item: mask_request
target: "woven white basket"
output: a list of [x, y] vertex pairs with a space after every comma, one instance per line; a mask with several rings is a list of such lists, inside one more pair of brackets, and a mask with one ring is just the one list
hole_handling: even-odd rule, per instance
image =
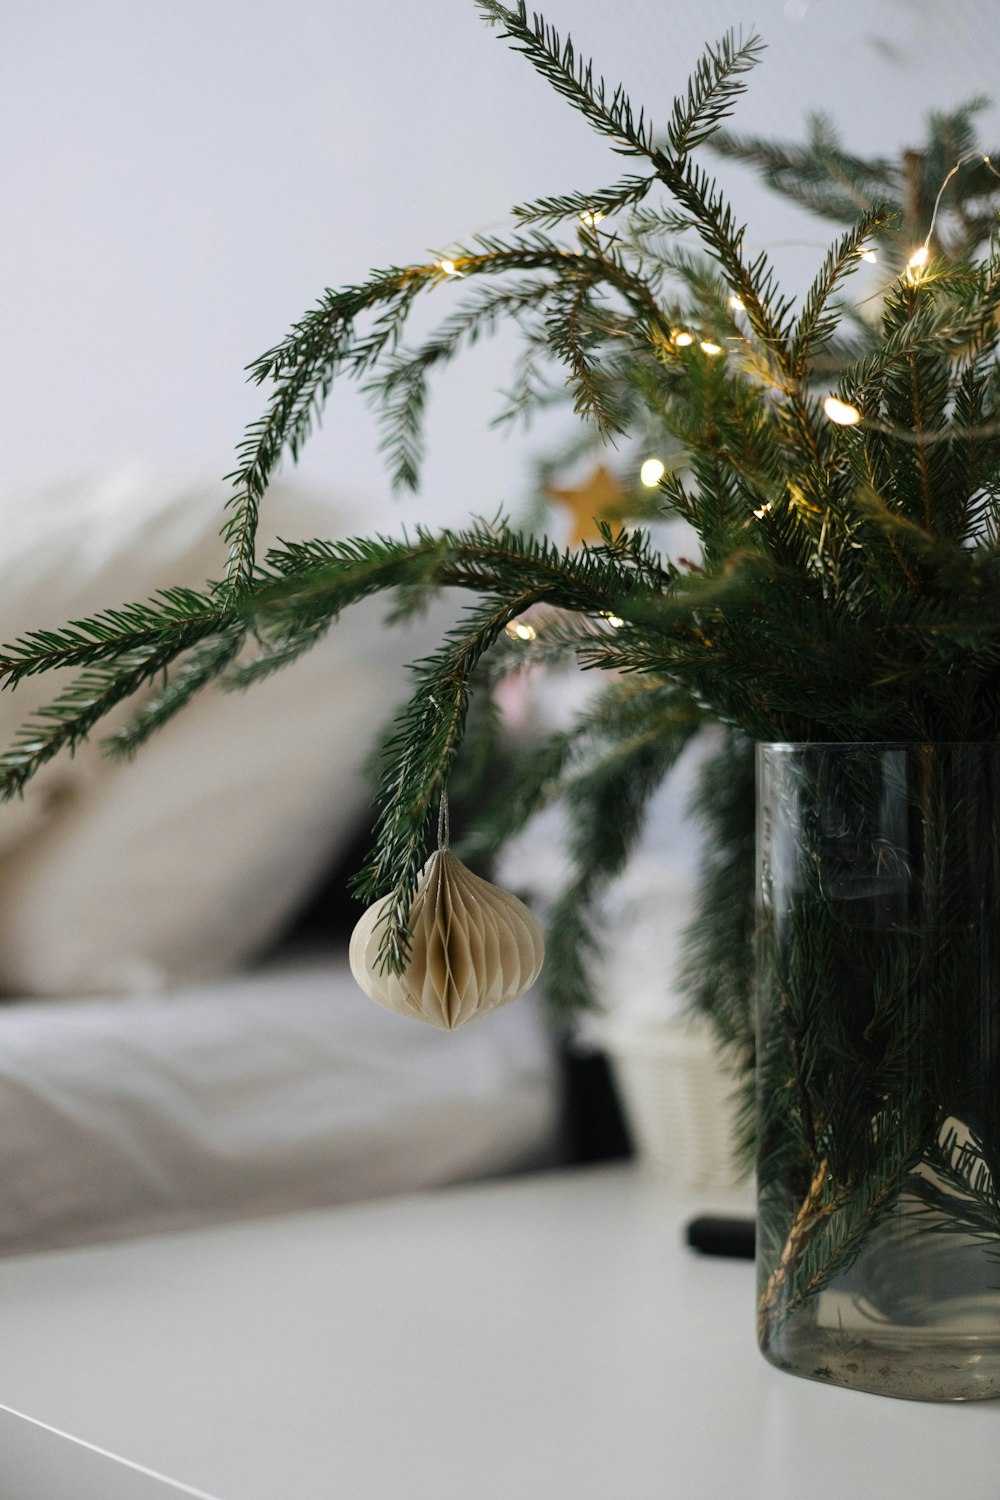
[[734, 1160], [735, 1080], [719, 1058], [718, 1045], [707, 1022], [686, 1018], [663, 1020], [605, 1017], [599, 1025], [598, 1038], [608, 1055], [640, 1161], [652, 1174], [681, 1188], [723, 1190], [738, 1187], [741, 1177]]

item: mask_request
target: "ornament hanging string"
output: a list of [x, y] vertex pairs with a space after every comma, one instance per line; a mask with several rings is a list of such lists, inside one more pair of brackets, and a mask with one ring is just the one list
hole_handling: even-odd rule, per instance
[[450, 845], [450, 812], [448, 794], [447, 790], [443, 789], [440, 797], [437, 835], [438, 851], [447, 851]]

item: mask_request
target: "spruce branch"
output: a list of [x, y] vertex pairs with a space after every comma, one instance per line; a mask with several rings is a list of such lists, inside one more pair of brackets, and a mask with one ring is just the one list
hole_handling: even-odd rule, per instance
[[417, 686], [383, 751], [384, 767], [378, 797], [384, 806], [376, 829], [377, 848], [354, 882], [360, 896], [373, 900], [391, 887], [385, 901], [386, 919], [380, 951], [382, 960], [394, 973], [404, 969], [409, 947], [408, 922], [419, 874], [427, 853], [429, 829], [461, 747], [472, 681], [480, 659], [508, 623], [532, 600], [502, 607], [493, 604], [471, 611], [463, 626], [450, 632], [442, 649], [415, 668]]
[[307, 653], [325, 636], [333, 622], [333, 617], [309, 618], [305, 623], [277, 631], [272, 639], [265, 640], [254, 657], [230, 664], [230, 660], [224, 663], [219, 685], [223, 691], [241, 691], [289, 666]]
[[379, 413], [382, 451], [386, 454], [393, 487], [416, 491], [423, 454], [422, 432], [429, 371], [451, 361], [463, 347], [473, 345], [482, 335], [494, 333], [503, 319], [516, 318], [552, 297], [554, 282], [532, 278], [514, 286], [488, 287], [478, 290], [415, 351], [399, 351], [386, 360], [363, 389]]
[[[504, 240], [496, 236], [478, 235], [440, 260], [375, 272], [367, 282], [325, 294], [318, 306], [303, 316], [284, 340], [249, 366], [251, 380], [259, 385], [270, 382], [274, 387], [265, 414], [250, 424], [237, 450], [238, 466], [228, 477], [234, 487], [223, 535], [229, 546], [228, 582], [239, 597], [251, 589], [260, 503], [285, 452], [295, 460], [318, 421], [338, 375], [369, 381], [369, 396], [387, 398], [386, 439], [399, 483], [415, 480], [419, 452], [418, 433], [425, 392], [423, 377], [430, 366], [451, 358], [462, 341], [493, 325], [502, 312], [516, 314], [542, 298], [537, 285], [518, 290], [502, 293], [460, 311], [422, 355], [392, 362], [417, 296], [454, 278], [555, 272], [561, 284], [589, 276], [606, 281], [631, 301], [642, 301], [649, 317], [659, 312], [645, 285], [614, 256], [584, 255], [556, 243], [536, 230]], [[383, 376], [375, 373], [384, 357], [391, 361]], [[367, 314], [373, 315], [370, 325], [359, 321]]]
[[743, 258], [744, 225], [738, 223], [729, 204], [715, 183], [700, 166], [689, 160], [681, 166], [659, 151], [656, 158], [659, 175], [691, 218], [709, 254], [721, 267], [733, 294], [738, 296], [753, 331], [776, 361], [791, 385], [795, 378], [786, 349], [793, 299], [781, 295], [775, 273], [765, 252], [761, 251], [748, 263]]
[[[234, 488], [222, 534], [229, 547], [228, 583], [235, 594], [245, 594], [251, 586], [260, 505], [274, 471], [286, 449], [294, 459], [317, 422], [341, 364], [349, 360], [355, 373], [363, 372], [375, 357], [398, 339], [415, 295], [442, 275], [438, 267], [422, 266], [377, 272], [364, 284], [326, 293], [317, 308], [307, 313], [280, 344], [267, 352], [249, 367], [250, 378], [258, 385], [271, 380], [275, 387], [265, 415], [251, 423], [237, 449], [238, 466], [227, 476]], [[356, 320], [365, 310], [383, 309], [365, 338], [354, 338]]]
[[512, 208], [513, 217], [521, 224], [554, 227], [569, 220], [593, 222], [596, 217], [607, 218], [618, 214], [642, 201], [658, 179], [655, 174], [644, 176], [631, 174], [611, 186], [595, 190], [543, 198]]
[[753, 167], [771, 188], [814, 212], [843, 223], [850, 223], [878, 200], [891, 200], [897, 209], [902, 209], [897, 194], [900, 179], [897, 167], [883, 158], [862, 159], [843, 150], [830, 121], [822, 113], [815, 113], [807, 119], [807, 141], [801, 145], [769, 141], [758, 137], [738, 136], [721, 130], [712, 137], [711, 147], [717, 154]]
[[629, 215], [627, 221], [619, 230], [619, 242], [626, 248], [640, 255], [644, 253], [655, 262], [661, 259], [669, 242], [696, 227], [695, 222], [689, 215], [670, 209], [648, 207], [636, 208]]
[[730, 29], [715, 46], [710, 46], [700, 59], [688, 83], [686, 97], [676, 98], [665, 138], [676, 163], [679, 167], [692, 151], [710, 139], [729, 115], [746, 86], [744, 77], [759, 61], [764, 45], [755, 33], [745, 41]]
[[119, 652], [114, 661], [88, 667], [52, 703], [40, 709], [21, 727], [12, 744], [0, 757], [0, 803], [20, 794], [31, 777], [64, 749], [72, 752], [113, 708], [165, 671], [180, 653], [193, 646], [215, 626], [201, 623], [174, 634], [167, 644], [157, 642]]
[[198, 643], [168, 675], [164, 684], [135, 714], [129, 722], [102, 741], [102, 749], [112, 758], [132, 758], [149, 737], [183, 709], [201, 690], [220, 676], [235, 658], [243, 643], [246, 632], [241, 622], [235, 620], [219, 632]]
[[64, 628], [32, 631], [0, 648], [0, 678], [4, 687], [12, 689], [27, 678], [58, 668], [88, 666], [117, 660], [129, 652], [169, 645], [172, 640], [178, 642], [177, 651], [183, 650], [193, 631], [203, 628], [205, 633], [226, 620], [226, 611], [215, 592], [200, 592], [183, 587], [162, 590], [151, 600], [108, 609], [86, 619], [72, 621]]
[[[670, 684], [636, 686], [628, 683], [605, 697], [591, 723], [585, 765], [566, 776], [559, 796], [568, 813], [568, 852], [573, 872], [550, 912], [547, 967], [544, 972], [545, 991], [551, 1009], [558, 1014], [595, 1006], [590, 963], [597, 948], [597, 902], [611, 880], [623, 870], [640, 834], [649, 801], [703, 719], [700, 710], [687, 694]], [[613, 731], [604, 741], [595, 729], [609, 712], [618, 712]]]
[[952, 1123], [943, 1129], [934, 1149], [928, 1151], [924, 1160], [925, 1172], [914, 1178], [908, 1188], [921, 1207], [913, 1215], [915, 1233], [959, 1236], [979, 1241], [996, 1255], [1000, 1228], [1000, 1200], [994, 1170], [986, 1144], [974, 1134], [962, 1139]]
[[513, 10], [495, 0], [477, 0], [479, 10], [489, 25], [499, 27], [499, 37], [511, 41], [514, 49], [523, 53], [534, 68], [600, 132], [609, 137], [620, 154], [650, 157], [653, 150], [653, 128], [641, 110], [637, 118], [621, 84], [609, 95], [604, 79], [595, 77], [592, 62], [577, 58], [572, 41], [569, 37], [563, 42], [556, 30], [537, 14], [529, 21], [524, 0]]
[[831, 299], [849, 275], [856, 270], [868, 240], [894, 220], [893, 210], [887, 204], [877, 203], [864, 213], [853, 227], [830, 250], [818, 274], [808, 291], [791, 337], [790, 362], [798, 380], [805, 380], [814, 356], [836, 334], [841, 322], [841, 311], [831, 304]]
[[615, 386], [603, 374], [594, 357], [595, 346], [599, 344], [603, 330], [603, 313], [593, 299], [596, 276], [583, 276], [553, 303], [546, 321], [549, 348], [569, 369], [574, 396], [573, 406], [577, 417], [593, 420], [602, 436], [609, 437], [622, 432], [625, 419]]

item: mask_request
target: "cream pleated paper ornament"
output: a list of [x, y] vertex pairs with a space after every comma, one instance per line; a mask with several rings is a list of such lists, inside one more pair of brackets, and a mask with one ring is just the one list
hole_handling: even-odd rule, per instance
[[380, 969], [379, 958], [385, 901], [377, 902], [365, 912], [352, 933], [349, 962], [356, 980], [369, 997], [390, 1009], [449, 1030], [518, 998], [536, 980], [543, 961], [544, 941], [538, 921], [520, 900], [470, 872], [446, 847], [437, 849], [421, 871], [410, 915], [411, 946], [406, 969], [400, 976]]

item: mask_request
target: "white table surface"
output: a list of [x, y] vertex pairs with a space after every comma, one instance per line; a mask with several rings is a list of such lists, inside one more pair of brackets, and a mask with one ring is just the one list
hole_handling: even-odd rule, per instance
[[772, 1370], [754, 1349], [751, 1263], [696, 1256], [681, 1245], [682, 1225], [704, 1202], [680, 1201], [630, 1167], [603, 1167], [446, 1190], [290, 1217], [11, 1260], [0, 1264], [0, 1405], [0, 1433], [0, 1500], [168, 1500], [179, 1492], [227, 1500], [731, 1500], [996, 1500], [1000, 1492], [1000, 1402], [948, 1406], [899, 1402], [801, 1381]]

